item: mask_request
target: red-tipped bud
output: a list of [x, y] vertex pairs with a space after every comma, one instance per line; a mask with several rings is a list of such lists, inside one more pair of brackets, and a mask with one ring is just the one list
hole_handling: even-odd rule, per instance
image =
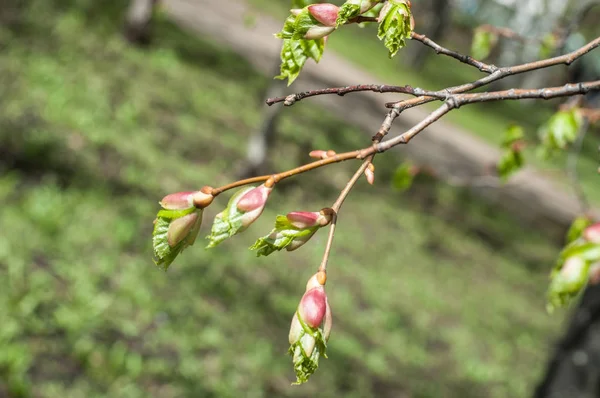
[[261, 215], [263, 211], [272, 188], [268, 188], [263, 184], [249, 191], [242, 196], [236, 205], [239, 210], [245, 212], [241, 219], [244, 227], [248, 226], [257, 219]]
[[292, 320], [289, 336], [290, 347], [289, 352], [293, 357], [294, 367], [297, 378], [297, 383], [302, 383], [307, 381], [317, 368], [320, 355], [325, 355], [326, 345], [331, 332], [332, 322], [331, 311], [324, 288], [326, 280], [326, 275], [324, 271], [320, 271], [311, 277], [307, 284], [305, 293]]
[[201, 209], [207, 207], [211, 202], [212, 204], [213, 197], [210, 193], [211, 187], [203, 187], [200, 191], [186, 192], [180, 192], [167, 195], [159, 202], [164, 209], [171, 210], [181, 210], [190, 209], [194, 207]]
[[313, 328], [319, 327], [323, 322], [326, 312], [327, 300], [324, 288], [322, 285], [311, 289], [305, 293], [301, 300], [298, 310], [300, 318], [309, 326]]
[[166, 196], [160, 201], [160, 205], [165, 209], [170, 210], [182, 210], [189, 209], [194, 207], [193, 198], [194, 192], [178, 192]]
[[335, 26], [338, 15], [339, 7], [333, 4], [325, 3], [315, 4], [308, 6], [308, 11], [317, 21], [326, 26], [331, 27]]
[[289, 212], [286, 216], [289, 222], [295, 227], [299, 229], [303, 229], [313, 227], [319, 225], [317, 221], [321, 215], [319, 212]]
[[323, 150], [314, 150], [309, 153], [309, 155], [310, 157], [318, 159], [323, 159], [327, 158], [327, 152]]
[[583, 235], [584, 239], [590, 242], [595, 243], [600, 243], [600, 223], [596, 223], [591, 225], [584, 230]]

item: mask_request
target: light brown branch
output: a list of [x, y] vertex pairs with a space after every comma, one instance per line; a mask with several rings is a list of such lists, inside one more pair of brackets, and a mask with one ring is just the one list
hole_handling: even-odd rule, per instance
[[[543, 60], [526, 63], [510, 67], [506, 67], [500, 68], [489, 75], [470, 83], [452, 87], [438, 91], [439, 94], [452, 94], [463, 93], [481, 87], [508, 76], [562, 64], [569, 65], [576, 60], [599, 46], [600, 46], [600, 36], [575, 51], [559, 56]], [[400, 112], [404, 110], [430, 102], [435, 100], [436, 98], [429, 96], [419, 96], [421, 97], [389, 103], [385, 106], [389, 108], [398, 108]]]

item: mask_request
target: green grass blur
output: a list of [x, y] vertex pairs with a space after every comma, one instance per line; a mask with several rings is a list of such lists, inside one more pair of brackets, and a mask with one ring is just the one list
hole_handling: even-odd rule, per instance
[[[245, 233], [208, 252], [200, 241], [181, 255], [166, 274], [152, 264], [150, 231], [159, 200], [165, 193], [230, 182], [245, 151], [244, 142], [260, 121], [259, 98], [268, 81], [237, 55], [184, 32], [162, 17], [157, 21], [155, 42], [147, 50], [131, 48], [120, 35], [121, 9], [89, 0], [58, 1], [34, 0], [20, 7], [18, 22], [0, 25], [0, 201], [0, 397], [305, 397], [514, 397], [528, 395], [543, 370], [563, 315], [547, 316], [543, 304], [548, 272], [558, 248], [538, 231], [524, 228], [508, 215], [479, 201], [468, 192], [421, 179], [408, 193], [398, 194], [389, 187], [397, 161], [393, 156], [381, 156], [374, 188], [361, 181], [343, 206], [330, 265], [328, 291], [335, 318], [329, 354], [308, 384], [294, 388], [291, 359], [286, 356], [288, 324], [306, 283], [319, 263], [326, 236], [321, 232], [300, 250], [258, 259], [247, 249], [256, 237], [269, 232], [276, 214], [294, 210], [317, 210], [331, 203], [357, 164], [340, 164], [284, 182], [274, 193], [262, 218]], [[306, 161], [309, 148], [353, 149], [364, 145], [364, 133], [307, 103], [285, 110], [272, 167], [278, 171]], [[206, 211], [202, 236], [227, 198], [221, 197]]]

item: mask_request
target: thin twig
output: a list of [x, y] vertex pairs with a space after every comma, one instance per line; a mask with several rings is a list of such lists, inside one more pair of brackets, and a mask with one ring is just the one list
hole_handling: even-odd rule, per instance
[[445, 103], [420, 122], [404, 133], [387, 141], [380, 142], [389, 131], [393, 122], [400, 115], [400, 110], [396, 108], [390, 110], [386, 116], [378, 132], [373, 138], [373, 145], [363, 149], [334, 155], [328, 158], [312, 162], [302, 166], [276, 174], [260, 176], [234, 182], [218, 188], [213, 188], [211, 192], [214, 197], [227, 190], [252, 183], [271, 180], [273, 184], [290, 177], [299, 174], [330, 164], [352, 159], [364, 159], [373, 154], [383, 152], [399, 144], [406, 144], [419, 133], [451, 110], [467, 104], [501, 100], [529, 99], [538, 98], [546, 99], [587, 93], [591, 90], [600, 90], [600, 80], [590, 82], [573, 84], [567, 84], [563, 86], [528, 90], [518, 89], [470, 94], [447, 94]]
[[477, 60], [468, 55], [464, 55], [454, 51], [448, 49], [438, 44], [424, 35], [412, 31], [411, 38], [420, 42], [427, 46], [428, 46], [435, 50], [437, 54], [441, 54], [449, 56], [461, 62], [472, 66], [485, 73], [492, 73], [496, 71], [498, 67], [494, 65], [485, 63]]
[[[531, 71], [562, 64], [569, 65], [576, 60], [599, 46], [600, 46], [600, 36], [574, 51], [563, 55], [543, 60], [526, 63], [510, 67], [506, 67], [500, 68], [489, 75], [470, 83], [452, 87], [437, 92], [439, 93], [454, 94], [466, 92], [489, 84], [500, 79], [513, 75]], [[389, 103], [385, 105], [390, 108], [396, 107], [401, 111], [433, 101], [437, 99], [429, 96], [420, 96], [420, 97]]]
[[402, 93], [416, 95], [413, 88], [409, 86], [394, 86], [386, 85], [364, 84], [356, 85], [341, 87], [320, 89], [307, 91], [279, 97], [269, 98], [266, 100], [266, 104], [270, 106], [276, 103], [283, 102], [285, 106], [291, 106], [296, 102], [308, 97], [320, 95], [335, 94], [339, 96], [343, 96], [348, 93], [354, 92], [369, 91], [380, 93]]
[[344, 201], [356, 183], [373, 159], [374, 154], [370, 154], [363, 162], [348, 182], [338, 197], [332, 208], [334, 212], [334, 215], [330, 224], [330, 228], [326, 245], [322, 261], [319, 267], [318, 271], [326, 271], [326, 269], [332, 246], [334, 237], [337, 220], [337, 215]]

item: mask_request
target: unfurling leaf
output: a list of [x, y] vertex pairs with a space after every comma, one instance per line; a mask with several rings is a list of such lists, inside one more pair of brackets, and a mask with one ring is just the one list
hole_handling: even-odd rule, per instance
[[407, 162], [404, 162], [396, 169], [393, 175], [392, 180], [392, 185], [395, 190], [400, 191], [404, 191], [408, 190], [411, 186], [414, 180], [414, 172], [415, 168]]
[[181, 192], [165, 196], [160, 202], [162, 209], [158, 212], [157, 217], [154, 222], [153, 237], [153, 243], [154, 259], [155, 263], [166, 271], [175, 258], [187, 247], [193, 245], [198, 234], [202, 219], [202, 210], [212, 202], [213, 197], [210, 193], [206, 193], [201, 190], [193, 192]]
[[[587, 283], [598, 283], [600, 279], [599, 277], [600, 253], [600, 222], [586, 227], [580, 232], [579, 237], [573, 240], [565, 246], [559, 255], [556, 265], [551, 274], [551, 281], [548, 292], [548, 310], [551, 311], [555, 308], [566, 305], [581, 292]], [[579, 225], [574, 228], [581, 231], [581, 225], [585, 224], [584, 220], [578, 222]], [[575, 234], [575, 232], [568, 234], [568, 239], [572, 238]]]
[[510, 148], [514, 143], [524, 139], [524, 131], [522, 127], [518, 125], [513, 124], [508, 127], [505, 131], [502, 143], [502, 147], [506, 148]]
[[500, 159], [497, 165], [497, 171], [500, 178], [505, 181], [515, 172], [522, 168], [524, 161], [523, 155], [521, 151], [510, 148], [505, 151], [505, 152]]
[[561, 110], [555, 113], [544, 126], [540, 129], [541, 148], [541, 154], [545, 157], [550, 157], [559, 150], [564, 150], [569, 145], [574, 142], [583, 122], [583, 118], [578, 108], [572, 108], [568, 110]]
[[313, 40], [302, 40], [284, 39], [281, 52], [281, 58], [282, 62], [280, 68], [280, 75], [276, 76], [276, 78], [281, 80], [288, 79], [288, 86], [291, 85], [298, 76], [308, 58], [312, 58], [315, 62], [319, 62], [323, 53], [325, 42], [323, 38]]
[[592, 220], [587, 216], [581, 216], [574, 219], [566, 235], [566, 243], [568, 244], [576, 240], [581, 237], [585, 229], [592, 224]]
[[260, 238], [249, 248], [256, 251], [257, 256], [267, 256], [276, 251], [279, 251], [285, 248], [288, 251], [293, 251], [305, 244], [315, 233], [318, 229], [329, 224], [333, 214], [327, 208], [319, 212], [292, 212], [285, 216], [281, 215], [277, 216], [274, 229], [266, 236]]
[[224, 210], [216, 216], [211, 230], [211, 234], [207, 237], [210, 241], [206, 248], [213, 248], [228, 238], [238, 233], [242, 232], [261, 215], [272, 188], [267, 188], [264, 184], [256, 188], [250, 187], [243, 188], [234, 194], [230, 200], [225, 210]]
[[359, 16], [373, 8], [376, 5], [382, 1], [379, 0], [348, 0], [340, 7], [339, 11], [339, 15], [336, 22], [336, 28], [346, 23], [351, 19]]
[[481, 29], [476, 29], [473, 38], [471, 48], [471, 56], [478, 60], [482, 60], [488, 57], [496, 43], [497, 43], [498, 37], [495, 33], [487, 30]]
[[404, 47], [407, 39], [411, 37], [412, 30], [411, 23], [411, 14], [410, 7], [407, 0], [389, 0], [383, 7], [380, 12], [378, 20], [379, 24], [378, 29], [378, 39], [384, 40], [384, 44], [389, 52], [390, 59], [397, 53], [399, 49]]

